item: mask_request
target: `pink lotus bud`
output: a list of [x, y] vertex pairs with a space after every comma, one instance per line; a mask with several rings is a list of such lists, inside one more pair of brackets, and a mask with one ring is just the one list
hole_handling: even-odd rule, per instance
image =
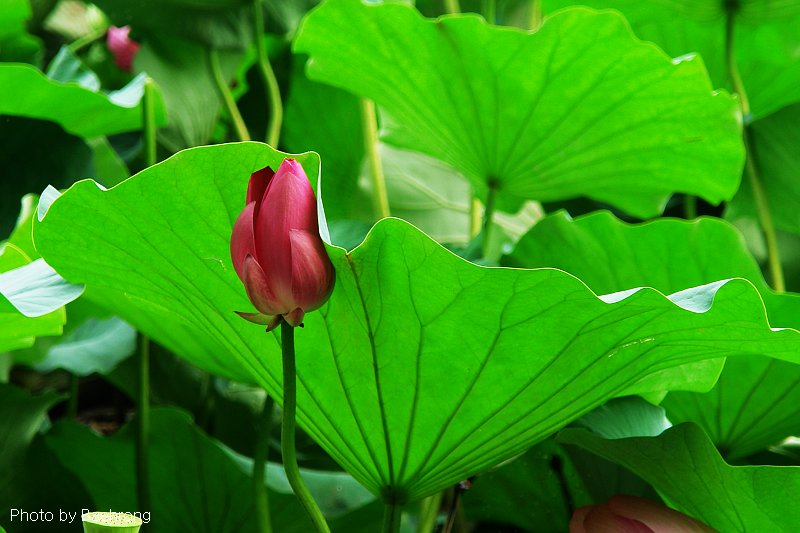
[[139, 43], [129, 38], [130, 26], [119, 27], [111, 26], [107, 32], [107, 45], [109, 49], [114, 56], [115, 62], [119, 68], [127, 72], [131, 72], [133, 60], [140, 47]]
[[679, 512], [645, 499], [632, 496], [617, 495], [612, 497], [606, 505], [591, 505], [576, 509], [569, 524], [569, 533], [604, 533], [608, 532], [625, 533], [716, 533], [713, 529]]
[[319, 234], [316, 200], [308, 179], [301, 165], [293, 159], [285, 159], [275, 173], [268, 167], [252, 174], [249, 182], [245, 207], [234, 224], [231, 240], [231, 256], [235, 270], [244, 284], [249, 298], [259, 313], [238, 313], [252, 322], [268, 325], [267, 332], [277, 326], [282, 319], [292, 326], [300, 325], [306, 312], [319, 308], [330, 297], [334, 282], [334, 271]]

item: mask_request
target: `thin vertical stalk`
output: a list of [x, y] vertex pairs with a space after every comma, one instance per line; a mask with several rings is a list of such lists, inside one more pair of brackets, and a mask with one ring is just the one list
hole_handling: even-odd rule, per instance
[[296, 418], [296, 379], [294, 337], [294, 328], [284, 321], [281, 321], [281, 339], [283, 374], [283, 407], [281, 433], [281, 445], [284, 468], [291, 487], [309, 516], [315, 528], [318, 533], [330, 533], [328, 526], [319, 508], [307, 488], [300, 474], [297, 461], [295, 445]]
[[482, 227], [482, 204], [479, 198], [472, 196], [470, 203], [469, 215], [470, 223], [470, 230], [469, 232], [470, 238], [474, 238], [479, 234]]
[[697, 218], [697, 198], [693, 195], [687, 194], [684, 199], [684, 207], [685, 219], [690, 220]]
[[768, 254], [768, 262], [772, 286], [777, 292], [785, 292], [784, 274], [780, 258], [776, 232], [769, 204], [755, 160], [755, 154], [750, 136], [749, 120], [751, 111], [747, 94], [741, 80], [735, 56], [735, 28], [736, 6], [728, 6], [726, 13], [726, 24], [725, 47], [727, 69], [734, 92], [738, 95], [743, 119], [743, 139], [746, 152], [746, 158], [745, 173], [752, 191], [760, 223], [764, 236]]
[[543, 19], [541, 7], [541, 0], [529, 0], [529, 11], [528, 28], [532, 31], [538, 30], [542, 23]]
[[[139, 510], [143, 512], [150, 509], [149, 484], [149, 465], [150, 399], [150, 381], [149, 377], [150, 359], [150, 342], [148, 337], [139, 332], [138, 339], [138, 376], [136, 452], [137, 491]], [[153, 81], [149, 78], [145, 80], [143, 99], [143, 123], [145, 151], [145, 162], [148, 167], [155, 165], [157, 161], [156, 140], [155, 105], [155, 86]]]
[[387, 503], [385, 507], [383, 523], [381, 531], [383, 533], [395, 533], [399, 532], [401, 523], [402, 509], [400, 505], [389, 503]]
[[482, 12], [485, 19], [487, 23], [492, 24], [496, 24], [496, 0], [482, 0]]
[[417, 533], [433, 533], [438, 517], [443, 495], [442, 491], [437, 493], [422, 500], [420, 506], [420, 512]]
[[374, 103], [370, 99], [361, 98], [361, 107], [362, 128], [364, 137], [365, 151], [370, 167], [370, 174], [373, 192], [373, 202], [375, 215], [377, 219], [385, 218], [390, 216], [390, 210], [386, 185], [381, 159], [378, 149], [377, 117]]
[[461, 11], [460, 4], [459, 0], [445, 0], [445, 8], [448, 14], [459, 14]]
[[283, 105], [279, 86], [273, 69], [271, 65], [263, 37], [265, 32], [263, 10], [261, 0], [253, 0], [254, 12], [255, 34], [258, 61], [258, 67], [265, 85], [270, 112], [266, 140], [267, 144], [277, 149], [280, 137], [283, 117]]
[[219, 95], [231, 118], [238, 140], [243, 141], [247, 141], [251, 140], [249, 133], [241, 114], [234, 100], [227, 81], [224, 77], [221, 66], [218, 51], [210, 47], [207, 52], [208, 61], [214, 82], [217, 88]]
[[148, 337], [140, 333], [138, 337], [139, 342], [138, 361], [139, 386], [137, 397], [137, 430], [136, 453], [137, 491], [139, 510], [143, 512], [150, 510], [148, 458], [149, 454], [150, 409], [149, 400], [149, 353], [150, 343]]
[[268, 459], [269, 441], [272, 429], [272, 416], [274, 408], [274, 400], [267, 394], [258, 423], [257, 438], [253, 466], [253, 478], [256, 513], [259, 533], [272, 533], [270, 516], [268, 492], [265, 483], [265, 468]]
[[483, 225], [482, 229], [483, 237], [483, 254], [484, 258], [488, 256], [489, 242], [495, 206], [497, 187], [494, 183], [490, 182], [487, 197], [483, 218]]

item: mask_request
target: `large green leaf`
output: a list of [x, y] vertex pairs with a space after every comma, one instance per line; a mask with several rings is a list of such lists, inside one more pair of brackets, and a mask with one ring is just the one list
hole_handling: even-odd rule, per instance
[[490, 186], [506, 197], [548, 201], [588, 195], [641, 217], [657, 216], [673, 191], [689, 192], [715, 203], [731, 198], [737, 188], [743, 155], [735, 101], [725, 95], [714, 95], [701, 60], [672, 61], [653, 45], [636, 40], [621, 15], [581, 8], [565, 11], [548, 19], [537, 33], [490, 26], [479, 17], [468, 15], [426, 20], [411, 6], [397, 4], [365, 5], [359, 0], [328, 0], [306, 18], [295, 39], [294, 50], [309, 54], [308, 76], [375, 100], [387, 114], [383, 130], [387, 141], [400, 147], [425, 152], [459, 170], [483, 196]]
[[[48, 79], [38, 70], [30, 65], [18, 64], [0, 64], [0, 87], [11, 87], [15, 89], [4, 91], [4, 96], [0, 101], [0, 114], [29, 117], [52, 121], [58, 123], [68, 132], [83, 137], [91, 137], [141, 129], [142, 113], [138, 103], [141, 93], [140, 81], [126, 90], [110, 96], [89, 90], [74, 83], [62, 83]], [[158, 124], [163, 124], [165, 119], [163, 107], [159, 95], [156, 115]]]
[[[546, 217], [522, 238], [507, 260], [508, 264], [524, 267], [557, 267], [578, 276], [596, 292], [605, 293], [633, 286], [650, 286], [667, 293], [719, 279], [743, 277], [754, 283], [762, 296], [771, 323], [780, 326], [800, 328], [800, 296], [793, 294], [776, 294], [766, 284], [740, 233], [728, 223], [714, 218], [701, 218], [691, 222], [676, 220], [661, 220], [639, 225], [624, 224], [608, 212], [598, 212], [573, 220], [563, 212]], [[731, 456], [745, 455], [779, 441], [800, 429], [800, 365], [759, 357], [729, 359], [717, 385], [707, 394], [675, 392], [669, 394], [664, 404], [672, 422], [692, 421], [698, 424]], [[696, 368], [692, 376], [700, 375]]]
[[[755, 118], [763, 117], [786, 105], [800, 100], [800, 60], [796, 51], [800, 41], [797, 29], [800, 24], [800, 3], [793, 0], [778, 2], [771, 0], [740, 0], [728, 3], [732, 6], [740, 5], [735, 24], [735, 57]], [[726, 3], [718, 0], [685, 0], [646, 2], [635, 0], [543, 0], [545, 12], [576, 4], [600, 8], [614, 8], [626, 16], [638, 37], [655, 42], [673, 57], [695, 52], [701, 54], [716, 87], [726, 87], [730, 85], [725, 56]]]
[[702, 430], [691, 424], [682, 424], [666, 431], [658, 437], [650, 437], [607, 440], [586, 430], [565, 430], [558, 436], [561, 442], [577, 445], [605, 458], [627, 467], [651, 483], [668, 503], [683, 512], [695, 517], [722, 532], [779, 531], [794, 532], [800, 522], [800, 509], [795, 503], [800, 486], [800, 467], [744, 466], [735, 467], [727, 465]]
[[[791, 360], [800, 359], [800, 334], [792, 330], [770, 331], [757, 291], [745, 280], [719, 282], [665, 296], [648, 288], [598, 297], [573, 276], [555, 269], [525, 270], [480, 267], [458, 258], [412, 226], [398, 219], [387, 219], [375, 226], [364, 243], [348, 255], [341, 248], [328, 248], [338, 276], [331, 300], [317, 313], [310, 314], [297, 334], [299, 422], [348, 472], [374, 492], [399, 501], [419, 498], [511, 457], [613, 396], [660, 391], [683, 384], [658, 372], [690, 362], [727, 355], [766, 353]], [[251, 309], [229, 260], [229, 238], [233, 221], [242, 207], [249, 173], [285, 156], [255, 142], [189, 149], [104, 192], [90, 181], [79, 182], [54, 203], [33, 231], [38, 250], [70, 281], [87, 283], [86, 296], [102, 303], [158, 341], [207, 370], [256, 382], [280, 399], [280, 356], [275, 336], [238, 318], [232, 311]], [[318, 175], [315, 157], [300, 156], [310, 176]]]

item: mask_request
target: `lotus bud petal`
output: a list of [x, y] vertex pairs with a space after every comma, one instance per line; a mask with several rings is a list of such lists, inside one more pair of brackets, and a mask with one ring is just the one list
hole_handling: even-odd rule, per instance
[[591, 505], [576, 509], [569, 524], [570, 533], [601, 533], [605, 532], [636, 533], [714, 533], [713, 529], [684, 514], [651, 501], [639, 497], [618, 495], [611, 498], [606, 505]]
[[334, 284], [334, 270], [319, 234], [316, 200], [307, 177], [301, 165], [293, 159], [285, 159], [275, 173], [268, 167], [252, 174], [248, 186], [245, 206], [234, 224], [231, 240], [231, 257], [236, 273], [244, 285], [248, 297], [259, 313], [238, 313], [252, 322], [268, 325], [268, 332], [284, 320], [292, 326], [301, 325], [305, 314], [318, 308], [329, 298]]
[[133, 60], [140, 47], [139, 43], [129, 38], [130, 30], [130, 26], [118, 27], [112, 26], [108, 28], [107, 37], [107, 45], [114, 57], [116, 63], [119, 68], [127, 72], [131, 72]]

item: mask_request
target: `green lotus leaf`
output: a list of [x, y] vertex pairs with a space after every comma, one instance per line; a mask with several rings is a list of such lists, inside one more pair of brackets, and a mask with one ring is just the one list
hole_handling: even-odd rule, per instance
[[[797, 48], [800, 44], [797, 29], [800, 25], [800, 4], [794, 1], [778, 2], [767, 0], [738, 0], [729, 4], [739, 8], [734, 17], [734, 54], [751, 107], [754, 118], [761, 118], [789, 104], [800, 100], [800, 59], [797, 54]], [[577, 4], [599, 9], [612, 8], [624, 14], [638, 37], [656, 43], [672, 56], [699, 53], [706, 64], [713, 83], [718, 87], [729, 87], [730, 81], [725, 58], [726, 2], [715, 0], [678, 0], [667, 2], [643, 2], [635, 0], [543, 0], [543, 9], [547, 12]]]
[[494, 189], [513, 206], [521, 199], [548, 201], [588, 195], [643, 218], [658, 215], [672, 192], [690, 192], [714, 203], [731, 198], [738, 187], [743, 158], [736, 102], [727, 95], [714, 93], [700, 59], [672, 60], [655, 46], [637, 40], [620, 14], [577, 8], [554, 14], [536, 33], [487, 25], [479, 16], [467, 15], [425, 19], [411, 6], [391, 3], [366, 5], [359, 0], [328, 0], [306, 17], [293, 44], [295, 51], [309, 54], [308, 77], [374, 100], [384, 113], [383, 139], [399, 147], [424, 152], [459, 170], [482, 196]]
[[[398, 219], [386, 219], [375, 226], [364, 242], [350, 253], [332, 246], [328, 250], [336, 270], [336, 287], [328, 304], [306, 318], [304, 329], [297, 331], [298, 415], [302, 427], [357, 480], [389, 501], [409, 501], [431, 494], [521, 452], [612, 397], [666, 390], [678, 383], [657, 377], [668, 368], [725, 355], [765, 354], [792, 361], [800, 359], [800, 334], [793, 330], [771, 330], [760, 297], [751, 283], [740, 279], [717, 282], [665, 296], [651, 288], [598, 296], [572, 275], [556, 269], [527, 270], [479, 267], [455, 256], [414, 227]], [[186, 150], [106, 191], [90, 181], [79, 182], [53, 202], [33, 228], [37, 249], [66, 279], [87, 284], [86, 297], [101, 303], [159, 342], [206, 370], [260, 384], [281, 401], [279, 338], [233, 314], [252, 309], [228, 257], [232, 224], [242, 207], [250, 173], [287, 156], [259, 143], [239, 143]], [[297, 156], [312, 177], [320, 174], [314, 154]]]
[[800, 509], [794, 503], [796, 494], [800, 491], [800, 467], [748, 466], [731, 466], [725, 463], [704, 432], [694, 424], [682, 424], [666, 431], [658, 437], [644, 437], [608, 440], [583, 429], [568, 429], [559, 434], [558, 440], [563, 443], [575, 445], [628, 468], [652, 484], [669, 505], [704, 522], [719, 531], [763, 531], [792, 532], [800, 521]]

